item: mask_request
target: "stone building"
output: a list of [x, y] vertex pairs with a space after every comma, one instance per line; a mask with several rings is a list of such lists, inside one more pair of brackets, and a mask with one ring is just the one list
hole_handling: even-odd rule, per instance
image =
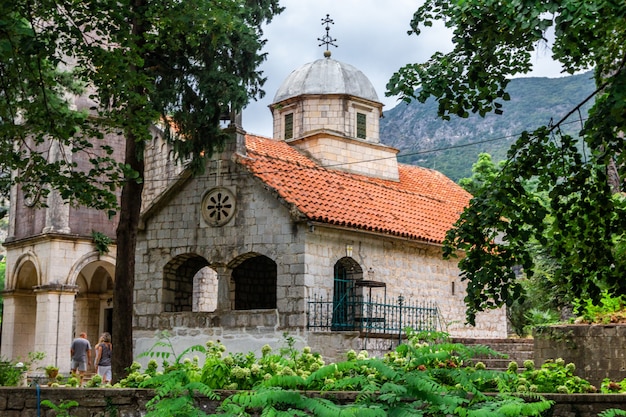
[[[232, 140], [211, 158], [203, 175], [194, 177], [164, 158], [169, 153], [157, 134], [147, 150], [144, 201], [136, 258], [134, 325], [135, 353], [140, 353], [153, 346], [161, 331], [168, 330], [177, 349], [219, 338], [232, 351], [259, 351], [262, 344], [282, 345], [285, 332], [333, 360], [348, 348], [385, 352], [401, 339], [402, 326], [415, 323], [465, 337], [506, 337], [506, 321], [503, 309], [478, 315], [476, 327], [464, 326], [464, 289], [455, 260], [442, 260], [441, 242], [471, 196], [439, 172], [397, 163], [397, 150], [381, 144], [378, 125], [383, 109], [373, 85], [360, 70], [327, 56], [295, 70], [279, 88], [271, 106], [274, 130], [273, 139], [246, 134], [238, 118], [231, 119]], [[24, 357], [28, 351], [45, 351], [49, 362], [69, 370], [69, 342], [79, 331], [86, 331], [93, 342], [100, 332], [111, 329], [111, 320], [115, 246], [105, 255], [98, 252], [91, 236], [93, 229], [114, 237], [115, 222], [92, 210], [65, 206], [51, 192], [47, 209], [12, 203], [7, 251], [7, 272], [1, 354], [8, 358]], [[16, 187], [11, 202], [24, 201]]]
[[273, 117], [273, 139], [249, 135], [235, 124], [231, 142], [207, 164], [206, 174], [192, 178], [186, 175], [174, 183], [143, 212], [136, 262], [135, 327], [136, 351], [144, 351], [152, 346], [159, 331], [168, 330], [180, 348], [218, 338], [232, 351], [260, 351], [262, 344], [281, 344], [284, 331], [329, 358], [336, 359], [349, 348], [374, 350], [380, 354], [393, 346], [399, 325], [392, 316], [399, 297], [405, 305], [431, 306], [436, 312], [437, 328], [462, 337], [506, 337], [506, 321], [503, 309], [479, 316], [476, 327], [464, 326], [464, 289], [455, 260], [443, 260], [441, 245], [446, 233], [470, 199], [468, 193], [437, 171], [397, 163], [397, 150], [381, 144], [378, 127], [383, 108], [371, 83], [359, 69], [328, 57], [304, 65], [290, 74], [279, 88], [270, 107]]

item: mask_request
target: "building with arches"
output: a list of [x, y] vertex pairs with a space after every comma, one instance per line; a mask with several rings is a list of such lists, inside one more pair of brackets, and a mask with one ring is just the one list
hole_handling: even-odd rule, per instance
[[[167, 159], [168, 149], [155, 126], [155, 139], [146, 147], [144, 201], [137, 246], [133, 323], [136, 354], [150, 349], [165, 330], [178, 349], [218, 339], [234, 352], [260, 351], [263, 345], [281, 346], [287, 332], [301, 345], [309, 345], [332, 361], [348, 349], [366, 349], [381, 354], [394, 345], [388, 332], [369, 332], [372, 322], [385, 329], [393, 320], [386, 314], [366, 315], [364, 300], [382, 299], [385, 305], [408, 304], [430, 305], [437, 313], [438, 328], [458, 337], [507, 337], [504, 309], [478, 314], [475, 327], [465, 326], [464, 288], [455, 260], [443, 260], [441, 245], [446, 233], [469, 201], [470, 195], [440, 172], [397, 163], [397, 150], [380, 143], [379, 121], [383, 107], [372, 84], [361, 71], [328, 55], [297, 69], [282, 83], [270, 107], [274, 129], [272, 139], [248, 134], [243, 130], [240, 117], [230, 117], [231, 140], [207, 162], [205, 174], [193, 177]], [[29, 205], [18, 186], [12, 190], [7, 259], [1, 353], [6, 358], [25, 358], [29, 351], [45, 351], [47, 362], [69, 371], [69, 346], [73, 337], [84, 330], [94, 343], [99, 333], [111, 330], [112, 295], [114, 290], [115, 246], [107, 253], [100, 253], [91, 234], [94, 230], [114, 239], [117, 220], [91, 209], [67, 206], [53, 190], [46, 198], [46, 208]], [[117, 153], [123, 148], [118, 137], [107, 137]]]
[[[284, 332], [332, 359], [339, 359], [347, 349], [369, 349], [381, 354], [392, 346], [388, 334], [364, 332], [363, 323], [377, 322], [386, 325], [392, 320], [388, 316], [363, 317], [363, 306], [373, 306], [362, 301], [373, 296], [395, 305], [397, 301], [435, 306], [440, 327], [455, 337], [507, 337], [505, 313], [502, 309], [480, 314], [475, 327], [465, 326], [464, 288], [455, 260], [443, 260], [441, 244], [447, 232], [471, 198], [468, 193], [437, 171], [397, 163], [397, 150], [380, 143], [379, 122], [383, 107], [370, 81], [359, 69], [332, 58], [328, 52], [324, 58], [308, 63], [292, 72], [279, 88], [270, 107], [274, 129], [273, 139], [248, 134], [237, 123], [231, 124], [232, 140], [208, 162], [205, 174], [193, 178], [183, 175], [153, 200], [143, 214], [138, 238], [134, 333], [137, 353], [149, 349], [162, 331], [167, 330], [179, 348], [219, 338], [232, 352], [260, 351], [263, 344], [282, 345]], [[314, 322], [324, 314], [328, 326]], [[314, 309], [328, 308], [326, 313]]]

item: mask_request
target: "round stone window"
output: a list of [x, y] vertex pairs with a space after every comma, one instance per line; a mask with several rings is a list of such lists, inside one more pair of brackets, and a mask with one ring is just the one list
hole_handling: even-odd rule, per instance
[[227, 223], [233, 217], [235, 210], [235, 197], [231, 191], [225, 188], [219, 187], [220, 188], [215, 188], [206, 193], [202, 201], [202, 214], [204, 219], [209, 225], [216, 226], [221, 226]]

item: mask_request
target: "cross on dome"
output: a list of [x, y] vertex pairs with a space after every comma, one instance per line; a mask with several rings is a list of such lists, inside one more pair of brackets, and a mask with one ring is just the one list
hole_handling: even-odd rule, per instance
[[328, 58], [332, 55], [329, 49], [329, 45], [337, 47], [337, 46], [334, 42], [337, 40], [329, 35], [330, 25], [335, 23], [329, 16], [327, 13], [326, 18], [321, 19], [322, 21], [322, 25], [325, 25], [326, 34], [321, 38], [317, 40], [321, 42], [318, 46], [326, 45], [326, 50], [323, 55]]

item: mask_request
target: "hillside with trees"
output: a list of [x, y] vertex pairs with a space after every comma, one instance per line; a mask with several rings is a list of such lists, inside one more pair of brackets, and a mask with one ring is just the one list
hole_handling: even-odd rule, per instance
[[[472, 113], [468, 118], [453, 117], [449, 120], [443, 120], [437, 116], [437, 102], [431, 97], [424, 103], [415, 100], [409, 104], [402, 102], [384, 113], [384, 117], [381, 121], [381, 142], [400, 150], [399, 158], [401, 162], [435, 169], [444, 173], [455, 181], [471, 176], [472, 164], [476, 162], [480, 153], [489, 153], [495, 162], [505, 159], [507, 151], [524, 130], [533, 130], [540, 126], [549, 124], [551, 119], [555, 123], [591, 94], [595, 89], [592, 71], [582, 74], [557, 78], [533, 77], [512, 79], [507, 88], [511, 99], [503, 104], [501, 116], [490, 112], [484, 117]], [[581, 128], [581, 123], [577, 116], [574, 121], [563, 126], [564, 133], [576, 135]], [[587, 118], [588, 104], [581, 113], [583, 121]]]

